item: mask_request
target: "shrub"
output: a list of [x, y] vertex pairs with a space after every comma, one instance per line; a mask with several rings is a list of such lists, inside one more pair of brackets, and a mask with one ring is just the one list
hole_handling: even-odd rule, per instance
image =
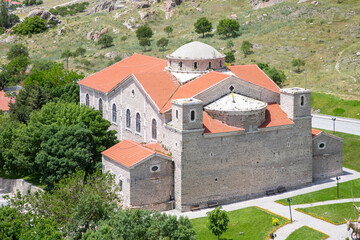
[[225, 62], [228, 63], [233, 63], [235, 61], [235, 57], [233, 52], [231, 51], [226, 53], [225, 52], [226, 59], [225, 57]]
[[6, 30], [2, 27], [0, 27], [0, 35], [4, 33], [5, 31]]
[[281, 87], [283, 83], [286, 79], [286, 76], [283, 71], [279, 70], [274, 67], [270, 67], [268, 64], [262, 63], [257, 63], [257, 64], [261, 70], [262, 69], [279, 87]]
[[165, 34], [166, 32], [168, 36], [168, 38], [173, 31], [173, 28], [170, 26], [168, 26], [164, 28]]
[[145, 25], [140, 27], [136, 30], [136, 36], [140, 42], [141, 39], [143, 39], [147, 38], [148, 39], [152, 37], [153, 36], [153, 32], [151, 28], [149, 26]]
[[89, 4], [89, 2], [84, 2], [82, 3], [78, 3], [63, 7], [58, 7], [54, 9], [55, 8], [50, 9], [49, 11], [54, 15], [66, 16], [67, 15], [74, 15], [80, 12], [84, 12], [86, 8]]
[[41, 33], [47, 30], [46, 24], [46, 20], [40, 19], [39, 15], [34, 17], [29, 17], [25, 18], [25, 20], [13, 28], [13, 32], [16, 34], [21, 35], [28, 35], [40, 33]]
[[157, 46], [161, 48], [162, 48], [163, 52], [168, 45], [168, 41], [169, 43], [168, 39], [164, 38], [162, 38], [157, 41]]
[[107, 48], [113, 46], [113, 38], [109, 35], [105, 34], [107, 35], [104, 35], [99, 39], [98, 44], [99, 46], [100, 44], [101, 48]]
[[228, 37], [233, 36], [233, 37], [239, 34], [239, 30], [240, 26], [238, 22], [236, 20], [232, 19], [223, 19], [221, 20], [220, 20], [218, 25], [217, 28], [217, 32], [219, 35], [223, 35], [227, 38]]
[[272, 225], [275, 226], [279, 225], [279, 219], [277, 218], [272, 217]]
[[127, 36], [123, 36], [119, 39], [122, 41], [126, 41], [128, 37]]

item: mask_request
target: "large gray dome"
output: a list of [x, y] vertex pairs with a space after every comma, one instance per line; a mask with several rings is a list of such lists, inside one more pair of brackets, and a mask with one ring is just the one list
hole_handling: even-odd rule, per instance
[[188, 43], [180, 47], [167, 57], [170, 58], [192, 60], [198, 60], [213, 59], [224, 58], [225, 56], [217, 51], [216, 49], [209, 45], [198, 41], [195, 41]]

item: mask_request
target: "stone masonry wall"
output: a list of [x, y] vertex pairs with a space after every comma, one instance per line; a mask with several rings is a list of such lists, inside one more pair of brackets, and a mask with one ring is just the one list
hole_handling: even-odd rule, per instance
[[[325, 133], [323, 133], [313, 139], [313, 180], [318, 180], [337, 176], [342, 175], [342, 141]], [[324, 149], [320, 149], [319, 145], [322, 143], [326, 145]]]
[[[200, 60], [194, 60], [174, 59], [169, 59], [168, 64], [168, 66], [171, 71], [184, 72], [194, 72], [205, 71], [209, 69], [209, 62], [211, 62], [211, 68], [214, 69], [220, 69], [225, 67], [225, 58], [218, 58], [220, 59]], [[197, 64], [197, 69], [194, 69], [194, 65], [195, 61]], [[182, 62], [182, 67], [181, 69], [179, 63]]]
[[0, 189], [4, 189], [2, 190], [6, 193], [16, 193], [18, 190], [23, 195], [28, 193], [29, 190], [32, 194], [33, 193], [37, 191], [43, 191], [42, 189], [33, 185], [29, 183], [23, 179], [10, 179], [0, 178]]

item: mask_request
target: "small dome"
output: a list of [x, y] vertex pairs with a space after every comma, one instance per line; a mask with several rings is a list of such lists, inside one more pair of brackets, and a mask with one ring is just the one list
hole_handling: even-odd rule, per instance
[[209, 45], [198, 41], [194, 41], [180, 47], [171, 54], [167, 56], [169, 57], [167, 58], [186, 59], [198, 60], [205, 59], [211, 59], [224, 58], [225, 56], [217, 51], [216, 49]]

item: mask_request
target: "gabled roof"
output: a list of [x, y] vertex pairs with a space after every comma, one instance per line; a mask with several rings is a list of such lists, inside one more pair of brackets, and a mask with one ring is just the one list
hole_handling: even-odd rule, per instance
[[167, 65], [167, 61], [165, 60], [135, 53], [131, 56], [102, 70], [78, 82], [81, 85], [89, 87], [102, 92], [107, 93], [115, 87], [127, 77], [131, 74], [140, 73], [144, 73], [159, 72], [163, 71], [166, 65]]
[[294, 122], [288, 118], [287, 114], [283, 111], [279, 105], [275, 103], [271, 103], [273, 104], [268, 104], [267, 108], [266, 113], [265, 112], [266, 117], [265, 121], [259, 126], [259, 128], [274, 127], [278, 126], [294, 124]]
[[205, 74], [197, 78], [192, 81], [180, 86], [178, 89], [169, 100], [165, 106], [161, 109], [161, 113], [165, 112], [171, 108], [171, 99], [175, 99], [188, 98], [192, 97], [197, 94], [205, 90], [222, 81], [227, 78], [231, 77], [231, 75], [220, 73], [215, 71], [211, 71], [211, 72]]
[[323, 131], [315, 129], [312, 129], [312, 136], [313, 138], [323, 132]]
[[252, 83], [270, 90], [277, 93], [280, 93], [280, 89], [275, 82], [271, 79], [255, 64], [250, 64], [252, 65], [246, 65], [230, 66], [228, 67], [232, 73], [233, 73], [238, 77], [244, 80]]
[[15, 103], [15, 98], [13, 97], [7, 97], [4, 91], [0, 91], [0, 110], [1, 110], [5, 112], [9, 111], [10, 107], [9, 106], [10, 103]]
[[103, 155], [123, 165], [128, 168], [133, 167], [148, 158], [155, 155], [161, 156], [169, 158], [166, 154], [167, 153], [162, 147], [159, 143], [156, 143], [144, 145], [138, 143], [127, 139], [126, 139], [108, 149], [102, 152]]
[[312, 129], [312, 135], [313, 141], [316, 137], [317, 138], [321, 136], [324, 136], [332, 138], [338, 140], [343, 141], [343, 139], [339, 137], [329, 133], [316, 129]]
[[205, 134], [222, 133], [227, 132], [242, 131], [246, 129], [230, 126], [228, 125], [223, 123], [220, 121], [212, 118], [207, 112], [203, 111], [203, 126], [205, 130], [204, 131]]

